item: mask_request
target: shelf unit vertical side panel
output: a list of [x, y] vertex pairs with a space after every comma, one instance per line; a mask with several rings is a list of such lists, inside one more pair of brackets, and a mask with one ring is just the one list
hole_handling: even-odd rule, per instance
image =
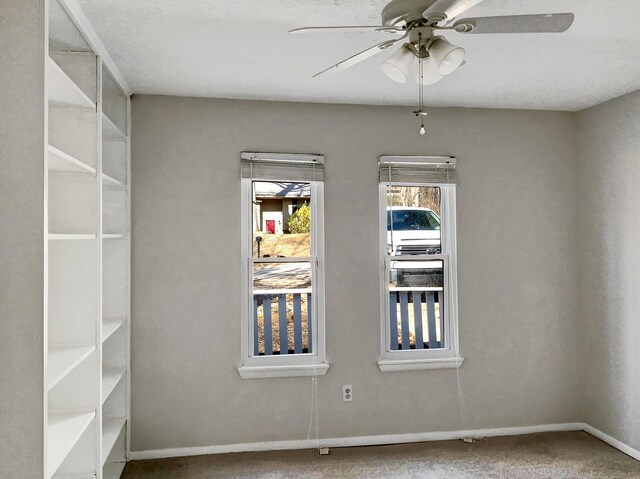
[[99, 53], [96, 57], [96, 90], [97, 104], [96, 113], [97, 119], [96, 123], [97, 175], [98, 215], [97, 219], [98, 227], [98, 282], [98, 296], [96, 316], [96, 344], [98, 356], [98, 372], [99, 376], [98, 385], [98, 396], [99, 400], [96, 411], [96, 421], [97, 431], [95, 448], [96, 466], [96, 479], [102, 479], [103, 475], [102, 460], [103, 416], [102, 406], [103, 368], [102, 314], [103, 308], [103, 243], [102, 239], [103, 233], [103, 181], [102, 177], [103, 167], [102, 155], [103, 149], [102, 128], [103, 114], [102, 73], [103, 69], [102, 58]]

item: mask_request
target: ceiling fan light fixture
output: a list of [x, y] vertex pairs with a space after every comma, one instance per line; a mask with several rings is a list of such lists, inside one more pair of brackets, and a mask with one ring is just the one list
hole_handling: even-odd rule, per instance
[[439, 37], [433, 41], [429, 47], [429, 52], [435, 63], [440, 74], [445, 76], [451, 74], [461, 66], [465, 58], [465, 51], [463, 48], [453, 45], [443, 38]]
[[411, 67], [416, 58], [413, 50], [410, 44], [405, 44], [388, 59], [381, 64], [382, 70], [387, 77], [396, 82], [401, 83], [406, 83], [408, 78]]
[[429, 86], [439, 82], [444, 76], [440, 73], [435, 61], [431, 55], [427, 58], [423, 59], [423, 67], [422, 82], [420, 76], [420, 72], [417, 73], [415, 77], [415, 82], [419, 85]]

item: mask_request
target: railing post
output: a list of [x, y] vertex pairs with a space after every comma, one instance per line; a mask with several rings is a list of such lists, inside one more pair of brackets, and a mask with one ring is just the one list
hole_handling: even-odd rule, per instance
[[445, 327], [444, 323], [445, 319], [445, 314], [444, 307], [445, 309], [444, 298], [444, 293], [437, 292], [435, 296], [435, 300], [439, 306], [439, 315], [440, 325], [441, 337], [438, 343], [438, 347], [444, 347], [444, 343], [445, 339], [444, 335], [445, 333]]
[[271, 308], [271, 295], [263, 295], [263, 304], [264, 322], [263, 320], [264, 330], [265, 355], [273, 355], [272, 325]]
[[431, 349], [438, 348], [438, 344], [436, 332], [435, 311], [435, 307], [434, 302], [436, 293], [432, 292], [426, 292], [427, 300], [427, 313], [428, 325], [429, 347]]
[[255, 295], [253, 297], [253, 336], [254, 356], [259, 356], [259, 336], [258, 313], [258, 300], [259, 296]]
[[390, 336], [389, 343], [390, 350], [398, 350], [398, 335], [397, 314], [398, 294], [395, 292], [389, 292], [389, 308], [390, 312], [389, 319], [389, 332]]
[[424, 349], [424, 341], [422, 319], [422, 291], [414, 291], [412, 294], [414, 313], [415, 339], [415, 349]]
[[301, 294], [295, 293], [293, 296], [293, 307], [294, 329], [294, 354], [302, 354], [302, 317], [301, 298]]
[[280, 355], [288, 354], [288, 342], [287, 319], [286, 294], [278, 294], [278, 304], [279, 326], [279, 343]]
[[312, 310], [313, 312], [312, 301], [312, 294], [308, 292], [307, 297], [307, 307], [308, 329], [308, 336], [307, 340], [308, 344], [308, 353], [313, 353], [312, 340], [313, 336], [312, 334], [313, 326], [312, 328], [313, 322], [313, 317]]
[[401, 327], [402, 345], [402, 350], [410, 350], [409, 318], [408, 311], [408, 292], [404, 291], [400, 293]]

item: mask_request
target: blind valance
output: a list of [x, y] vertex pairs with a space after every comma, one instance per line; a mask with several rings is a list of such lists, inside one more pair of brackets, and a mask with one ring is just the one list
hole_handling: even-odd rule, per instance
[[379, 162], [379, 181], [382, 183], [422, 183], [445, 184], [457, 184], [457, 178], [456, 171], [457, 159], [453, 157], [404, 156], [381, 156]]
[[316, 154], [267, 153], [243, 152], [241, 155], [241, 177], [256, 180], [309, 182], [318, 181], [324, 181], [324, 156]]

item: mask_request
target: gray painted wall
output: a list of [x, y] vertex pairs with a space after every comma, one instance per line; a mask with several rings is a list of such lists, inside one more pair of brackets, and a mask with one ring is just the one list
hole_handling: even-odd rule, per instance
[[45, 33], [44, 2], [40, 0], [0, 0], [0, 363], [0, 478], [33, 478], [43, 476], [43, 313], [44, 209], [43, 205], [45, 124], [44, 85]]
[[580, 341], [582, 345], [583, 380], [585, 419], [588, 423], [636, 449], [640, 449], [640, 330], [640, 186], [640, 91], [581, 112], [578, 117], [580, 154], [579, 177], [579, 234], [581, 249], [579, 285], [581, 299], [579, 313]]
[[[308, 438], [311, 386], [310, 378], [243, 380], [236, 373], [240, 358], [240, 151], [320, 152], [326, 155], [326, 304], [328, 375], [319, 379], [319, 437], [340, 437], [558, 423], [578, 420], [577, 304], [576, 203], [576, 116], [566, 113], [453, 109], [431, 109], [426, 139], [419, 136], [411, 108], [295, 104], [150, 96], [133, 97], [133, 225], [132, 450], [141, 450]], [[452, 154], [460, 158], [458, 199], [460, 340], [465, 362], [457, 377], [456, 370], [380, 373], [376, 363], [379, 354], [378, 215], [377, 157], [382, 154]], [[342, 384], [354, 384], [354, 402], [342, 403]]]

